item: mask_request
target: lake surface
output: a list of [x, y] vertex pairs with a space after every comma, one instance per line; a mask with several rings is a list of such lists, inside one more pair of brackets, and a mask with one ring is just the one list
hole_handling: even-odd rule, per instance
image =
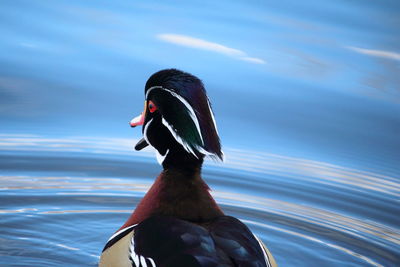
[[141, 136], [141, 129], [131, 129], [127, 122], [142, 111], [144, 83], [151, 74], [161, 69], [175, 67], [202, 78], [212, 102], [226, 159], [224, 164], [206, 160], [202, 175], [212, 189], [212, 194], [227, 214], [240, 218], [266, 243], [280, 266], [400, 266], [400, 29], [400, 2], [396, 1], [224, 1], [160, 2], [95, 1], [6, 1], [0, 2], [0, 242], [0, 266], [96, 266], [104, 243], [125, 221], [161, 170], [151, 149], [137, 152], [132, 149]]

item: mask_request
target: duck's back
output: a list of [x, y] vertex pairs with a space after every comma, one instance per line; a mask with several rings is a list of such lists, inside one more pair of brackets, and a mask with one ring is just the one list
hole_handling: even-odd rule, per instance
[[189, 222], [172, 217], [160, 216], [153, 216], [136, 225], [125, 228], [111, 238], [104, 248], [99, 266], [167, 266], [176, 267], [183, 266], [187, 267], [196, 266], [210, 267], [215, 266], [244, 266], [248, 267], [275, 266], [274, 260], [269, 252], [241, 221], [235, 218], [227, 216], [221, 216], [210, 222], [199, 224]]

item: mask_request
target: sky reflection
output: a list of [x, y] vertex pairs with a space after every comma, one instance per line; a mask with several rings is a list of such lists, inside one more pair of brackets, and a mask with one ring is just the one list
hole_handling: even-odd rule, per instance
[[[238, 189], [226, 184], [226, 191], [213, 190], [213, 195], [225, 210], [230, 207], [230, 212], [236, 212], [240, 214], [241, 210], [252, 211], [251, 216], [247, 215], [243, 220], [251, 225], [257, 225], [267, 229], [301, 237], [350, 254], [370, 263], [376, 262], [365, 255], [361, 255], [350, 249], [326, 240], [327, 236], [314, 232], [316, 227], [325, 232], [334, 231], [338, 237], [344, 234], [342, 242], [350, 242], [344, 235], [349, 235], [360, 242], [374, 242], [381, 247], [390, 244], [400, 245], [400, 234], [398, 230], [375, 222], [368, 221], [318, 208], [279, 200], [240, 193], [232, 193]], [[119, 214], [123, 213], [130, 214], [133, 209], [115, 209], [101, 208], [108, 200], [100, 198], [108, 198], [119, 199], [120, 205], [124, 203], [131, 205], [142, 197], [151, 185], [151, 181], [139, 185], [135, 179], [131, 179], [87, 178], [82, 183], [82, 178], [78, 177], [11, 177], [0, 177], [1, 184], [11, 181], [18, 184], [26, 184], [30, 186], [17, 186], [6, 189], [15, 193], [21, 190], [33, 190], [39, 193], [47, 192], [47, 196], [54, 199], [53, 206], [34, 201], [30, 204], [37, 208], [5, 209], [0, 212], [2, 214], [23, 213], [32, 216], [46, 215], [91, 214], [99, 214], [108, 213]], [[73, 197], [74, 201], [70, 200], [65, 202], [68, 206], [57, 200], [57, 196]], [[270, 218], [268, 224], [264, 223], [266, 216], [278, 216], [277, 219]], [[88, 210], [87, 201], [93, 202], [94, 206]], [[75, 192], [80, 189], [90, 190], [86, 192]], [[66, 245], [66, 249], [73, 248]], [[280, 227], [283, 223], [285, 228]]]
[[[144, 84], [151, 74], [161, 69], [174, 67], [190, 72], [202, 79], [212, 103], [226, 159], [224, 164], [207, 161], [204, 168], [204, 176], [214, 189], [215, 195], [226, 208], [251, 223], [271, 222], [259, 232], [271, 235], [272, 250], [283, 265], [299, 266], [284, 253], [301, 252], [296, 256], [308, 258], [311, 263], [325, 266], [344, 262], [348, 264], [398, 265], [399, 229], [400, 163], [400, 82], [399, 1], [315, 1], [183, 1], [168, 0], [161, 2], [95, 1], [41, 1], [16, 0], [0, 2], [0, 50], [0, 197], [5, 208], [1, 211], [5, 232], [30, 239], [22, 240], [7, 235], [7, 247], [0, 248], [10, 255], [2, 260], [13, 262], [15, 253], [25, 266], [35, 262], [40, 266], [67, 262], [73, 265], [97, 264], [94, 259], [101, 243], [94, 241], [107, 225], [111, 231], [116, 227], [110, 218], [95, 214], [115, 210], [114, 216], [123, 221], [129, 208], [141, 197], [159, 171], [152, 149], [134, 153], [133, 146], [141, 137], [141, 130], [128, 127], [129, 120], [142, 110]], [[48, 243], [40, 247], [38, 235], [62, 217], [62, 230], [49, 233]], [[82, 237], [64, 216], [85, 226], [85, 221], [92, 226], [85, 229], [89, 237], [82, 248]], [[20, 251], [21, 241], [28, 241], [25, 248], [42, 248], [40, 252]], [[32, 228], [21, 231], [15, 228], [15, 219]], [[335, 249], [333, 253], [315, 245], [319, 243]], [[62, 231], [68, 242], [55, 242]], [[51, 216], [53, 221], [40, 221], [41, 216]], [[38, 259], [37, 254], [50, 256], [47, 260]], [[54, 247], [62, 248], [62, 253], [55, 255]], [[346, 255], [336, 260], [339, 249]], [[293, 243], [295, 236], [304, 240]]]
[[[364, 190], [370, 190], [392, 195], [396, 197], [400, 197], [400, 192], [399, 173], [392, 174], [393, 176], [349, 168], [328, 163], [308, 159], [291, 157], [282, 155], [251, 150], [233, 149], [226, 148], [225, 151], [225, 163], [207, 161], [208, 165], [241, 170], [244, 171], [265, 173], [270, 175], [277, 174], [283, 174], [287, 177], [300, 180], [321, 183], [332, 186], [348, 186]], [[49, 138], [31, 135], [3, 135], [0, 135], [0, 149], [14, 151], [42, 151], [65, 152], [81, 152], [116, 155], [128, 155], [138, 157], [154, 158], [154, 149], [148, 148], [139, 152], [135, 152], [133, 147], [138, 140], [131, 139], [105, 138], [72, 137], [62, 138]]]
[[133, 131], [127, 127], [127, 121], [142, 108], [144, 83], [151, 74], [162, 68], [175, 67], [194, 73], [203, 79], [213, 104], [223, 143], [227, 147], [259, 149], [265, 151], [332, 162], [357, 168], [364, 165], [394, 169], [400, 160], [399, 149], [400, 114], [399, 67], [398, 16], [399, 4], [392, 1], [385, 1], [378, 5], [372, 1], [362, 2], [321, 3], [315, 0], [298, 3], [285, 1], [277, 3], [231, 2], [178, 3], [174, 1], [137, 3], [98, 1], [94, 4], [75, 1], [51, 1], [35, 2], [20, 0], [1, 2], [0, 13], [2, 18], [0, 47], [5, 53], [0, 54], [0, 119], [3, 133], [23, 133], [44, 135], [105, 136], [121, 138], [140, 138], [140, 131]]

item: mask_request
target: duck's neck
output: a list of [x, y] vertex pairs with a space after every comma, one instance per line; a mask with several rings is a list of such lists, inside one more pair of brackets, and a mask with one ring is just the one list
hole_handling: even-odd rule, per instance
[[209, 193], [209, 188], [200, 176], [201, 170], [201, 162], [196, 166], [192, 165], [189, 169], [187, 165], [183, 168], [173, 164], [165, 166], [163, 170], [147, 193], [137, 206], [134, 212], [125, 224], [120, 228], [124, 228], [130, 225], [138, 223], [153, 215], [162, 215], [171, 216], [194, 222], [204, 222], [224, 214]]

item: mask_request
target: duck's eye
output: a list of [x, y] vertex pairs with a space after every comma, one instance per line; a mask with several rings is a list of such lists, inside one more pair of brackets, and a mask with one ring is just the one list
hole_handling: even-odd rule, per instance
[[150, 112], [152, 113], [156, 111], [157, 109], [156, 105], [151, 101], [149, 101], [148, 107]]

